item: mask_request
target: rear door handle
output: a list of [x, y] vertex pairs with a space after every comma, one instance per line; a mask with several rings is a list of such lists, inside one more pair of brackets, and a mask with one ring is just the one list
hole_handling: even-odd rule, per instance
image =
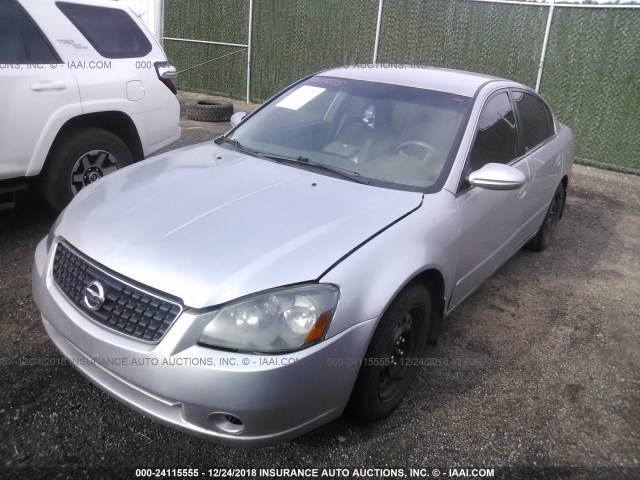
[[43, 82], [32, 83], [30, 86], [31, 90], [36, 91], [59, 90], [66, 90], [67, 84], [63, 82], [55, 81], [45, 81]]

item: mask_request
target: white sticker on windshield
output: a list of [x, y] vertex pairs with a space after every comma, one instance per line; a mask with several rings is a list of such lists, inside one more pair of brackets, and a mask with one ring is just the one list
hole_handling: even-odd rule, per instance
[[327, 89], [313, 86], [304, 85], [288, 95], [278, 103], [275, 105], [278, 107], [297, 110]]

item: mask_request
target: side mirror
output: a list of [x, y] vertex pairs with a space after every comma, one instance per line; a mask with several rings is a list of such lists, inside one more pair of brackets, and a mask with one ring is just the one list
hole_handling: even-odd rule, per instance
[[232, 128], [238, 125], [244, 118], [247, 114], [246, 112], [236, 112], [231, 116], [230, 120], [231, 126]]
[[495, 163], [489, 163], [478, 170], [473, 172], [469, 176], [469, 182], [471, 185], [490, 190], [513, 190], [521, 188], [526, 182], [526, 175], [519, 170], [511, 166]]

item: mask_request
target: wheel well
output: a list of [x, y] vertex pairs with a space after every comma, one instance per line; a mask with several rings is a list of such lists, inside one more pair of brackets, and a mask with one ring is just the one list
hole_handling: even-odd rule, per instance
[[81, 115], [67, 121], [60, 130], [57, 135], [54, 144], [62, 139], [70, 132], [78, 128], [91, 127], [104, 129], [119, 137], [127, 146], [134, 157], [134, 161], [138, 161], [143, 159], [144, 155], [139, 135], [136, 126], [128, 115], [122, 112], [114, 111], [108, 112], [101, 112]]
[[444, 280], [442, 275], [437, 269], [429, 269], [417, 275], [412, 281], [416, 281], [425, 286], [429, 292], [431, 297], [431, 323], [428, 335], [428, 343], [436, 343], [444, 313], [445, 298], [444, 300]]

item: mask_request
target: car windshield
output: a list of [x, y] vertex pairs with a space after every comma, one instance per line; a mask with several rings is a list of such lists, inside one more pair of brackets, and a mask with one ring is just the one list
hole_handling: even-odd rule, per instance
[[472, 100], [468, 97], [404, 86], [322, 76], [314, 76], [279, 95], [234, 130], [228, 137], [249, 152], [296, 161], [306, 165], [314, 165], [322, 170], [340, 172], [342, 176], [352, 175], [355, 181], [383, 186], [424, 190], [433, 186], [446, 175], [456, 151]]

